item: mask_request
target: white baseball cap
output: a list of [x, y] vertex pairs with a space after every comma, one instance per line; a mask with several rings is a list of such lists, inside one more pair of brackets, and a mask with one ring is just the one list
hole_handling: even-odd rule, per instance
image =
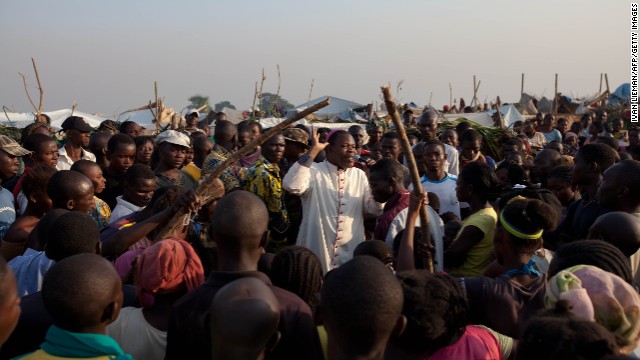
[[177, 145], [186, 147], [191, 148], [190, 139], [187, 135], [177, 131], [173, 130], [166, 130], [156, 136], [155, 141], [156, 145], [166, 142]]

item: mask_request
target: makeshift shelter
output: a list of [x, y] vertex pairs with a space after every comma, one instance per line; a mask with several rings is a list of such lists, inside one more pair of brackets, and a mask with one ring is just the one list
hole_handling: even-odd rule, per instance
[[[32, 111], [31, 113], [10, 113], [0, 114], [0, 125], [10, 127], [23, 128], [34, 122], [35, 115]], [[44, 112], [51, 120], [51, 126], [56, 129], [60, 129], [62, 124], [67, 117], [71, 116], [72, 110], [70, 109], [64, 109], [60, 110]], [[94, 115], [75, 110], [72, 115], [82, 117], [93, 127], [98, 127], [102, 121], [109, 119], [102, 116]]]
[[331, 96], [323, 96], [295, 107], [295, 111], [301, 111], [322, 101], [328, 98], [331, 100], [331, 104], [327, 106], [312, 114], [321, 120], [334, 120], [338, 119], [345, 120], [351, 120], [354, 113], [352, 113], [354, 109], [364, 107], [365, 105]]
[[617, 88], [610, 96], [607, 105], [630, 104], [630, 99], [631, 95], [630, 88], [630, 83], [624, 83]]
[[[455, 120], [461, 118], [465, 118], [484, 126], [493, 127], [494, 123], [492, 116], [495, 112], [495, 110], [488, 112], [467, 113], [453, 114], [444, 114], [445, 119], [450, 120]], [[500, 112], [502, 115], [506, 127], [510, 126], [517, 121], [524, 121], [525, 119], [518, 111], [513, 104], [500, 106]]]

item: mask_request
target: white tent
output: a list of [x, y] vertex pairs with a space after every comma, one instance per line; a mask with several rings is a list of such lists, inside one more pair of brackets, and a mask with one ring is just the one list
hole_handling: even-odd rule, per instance
[[[34, 122], [35, 117], [34, 113], [8, 113], [4, 114], [0, 114], [0, 125], [19, 128], [23, 128]], [[62, 124], [67, 117], [71, 116], [72, 110], [70, 109], [62, 109], [43, 113], [49, 116], [51, 120], [51, 126], [56, 129], [60, 129]], [[76, 110], [73, 111], [73, 115], [82, 117], [93, 127], [98, 127], [102, 121], [107, 120], [107, 118], [105, 117], [93, 115]]]
[[296, 106], [296, 111], [301, 111], [322, 101], [328, 98], [331, 100], [331, 104], [313, 113], [318, 119], [322, 120], [331, 119], [341, 114], [347, 114], [352, 110], [356, 108], [363, 107], [364, 105], [354, 102], [330, 96], [323, 96], [313, 100], [300, 105]]
[[[445, 114], [444, 117], [449, 120], [455, 120], [459, 118], [465, 118], [482, 125], [491, 127], [494, 123], [492, 116], [495, 112], [495, 110], [488, 112], [469, 113], [451, 114]], [[506, 126], [508, 127], [516, 121], [525, 121], [524, 117], [520, 114], [513, 104], [508, 104], [500, 107], [500, 111], [503, 117]]]

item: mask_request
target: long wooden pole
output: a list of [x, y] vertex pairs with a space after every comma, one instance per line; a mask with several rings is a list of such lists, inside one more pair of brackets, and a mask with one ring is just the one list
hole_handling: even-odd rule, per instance
[[39, 121], [39, 119], [42, 112], [43, 100], [43, 91], [40, 80], [39, 75], [36, 64], [34, 58], [31, 58], [38, 86], [39, 92], [39, 105], [37, 111], [37, 117]]
[[[401, 143], [404, 154], [408, 164], [411, 176], [411, 180], [414, 190], [422, 192], [424, 191], [421, 185], [418, 170], [406, 132], [396, 108], [394, 100], [390, 90], [388, 86], [384, 84], [381, 88], [388, 114], [390, 114], [397, 131], [401, 137]], [[422, 240], [429, 250], [425, 255], [424, 263], [422, 266], [432, 273], [434, 272], [433, 260], [431, 253], [432, 245], [431, 247], [430, 234], [428, 224], [428, 215], [426, 207], [422, 207], [420, 213]]]
[[522, 73], [521, 78], [521, 99], [524, 94], [524, 81], [525, 75], [526, 74]]
[[598, 93], [599, 95], [602, 94], [603, 77], [603, 72], [602, 74], [601, 72], [600, 77], [599, 91]]
[[553, 114], [557, 114], [558, 104], [557, 98], [558, 96], [558, 75], [556, 72], [555, 77], [555, 85], [554, 98], [552, 112]]
[[473, 107], [474, 106], [475, 106], [477, 100], [476, 97], [476, 79], [476, 75], [473, 75], [473, 97], [470, 105]]
[[[245, 156], [252, 152], [259, 146], [275, 135], [286, 129], [289, 125], [330, 104], [330, 99], [326, 99], [294, 115], [268, 130], [260, 137], [252, 141], [245, 146], [234, 153], [227, 159], [218, 165], [204, 180], [195, 191], [196, 195], [201, 197], [209, 193], [220, 186], [220, 181], [216, 181], [223, 171]], [[156, 236], [156, 240], [161, 240], [166, 238], [171, 235], [176, 233], [176, 230], [183, 226], [183, 221], [185, 216], [190, 215], [187, 209], [183, 208], [176, 212], [173, 216], [166, 227]]]
[[449, 83], [450, 97], [449, 105], [451, 109], [453, 106], [453, 102], [452, 87], [451, 83]]
[[314, 79], [312, 79], [309, 92], [308, 98], [308, 102], [312, 101], [311, 100], [314, 84]]

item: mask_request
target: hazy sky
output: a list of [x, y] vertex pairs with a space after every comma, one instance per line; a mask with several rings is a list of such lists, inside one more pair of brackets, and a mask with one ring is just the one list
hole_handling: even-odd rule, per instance
[[291, 0], [173, 1], [146, 0], [72, 1], [1, 0], [0, 5], [0, 103], [21, 112], [33, 111], [25, 95], [19, 72], [26, 73], [36, 103], [37, 93], [30, 57], [36, 58], [44, 90], [44, 111], [70, 108], [76, 98], [79, 111], [112, 114], [146, 104], [153, 96], [153, 81], [158, 80], [160, 96], [164, 96], [168, 105], [179, 110], [188, 104], [187, 98], [195, 94], [209, 95], [212, 104], [226, 99], [243, 110], [251, 106], [255, 84], [264, 66], [267, 77], [263, 91], [277, 92], [276, 63], [280, 65], [282, 76], [281, 95], [296, 105], [307, 101], [311, 80], [316, 79], [312, 96], [331, 95], [362, 103], [380, 100], [379, 86], [390, 81], [395, 93], [395, 83], [405, 80], [398, 99], [425, 105], [433, 91], [432, 105], [439, 107], [449, 101], [449, 82], [453, 85], [454, 96], [471, 100], [473, 74], [480, 80], [479, 99], [500, 97], [505, 102], [519, 99], [521, 73], [525, 72], [525, 92], [550, 96], [553, 92], [555, 72], [559, 74], [559, 90], [570, 95], [584, 95], [598, 92], [600, 72], [608, 73], [611, 90], [629, 79], [630, 34], [629, 30], [630, 2], [625, 0], [517, 1], [496, 0], [436, 1], [419, 0], [407, 1], [295, 1]]

